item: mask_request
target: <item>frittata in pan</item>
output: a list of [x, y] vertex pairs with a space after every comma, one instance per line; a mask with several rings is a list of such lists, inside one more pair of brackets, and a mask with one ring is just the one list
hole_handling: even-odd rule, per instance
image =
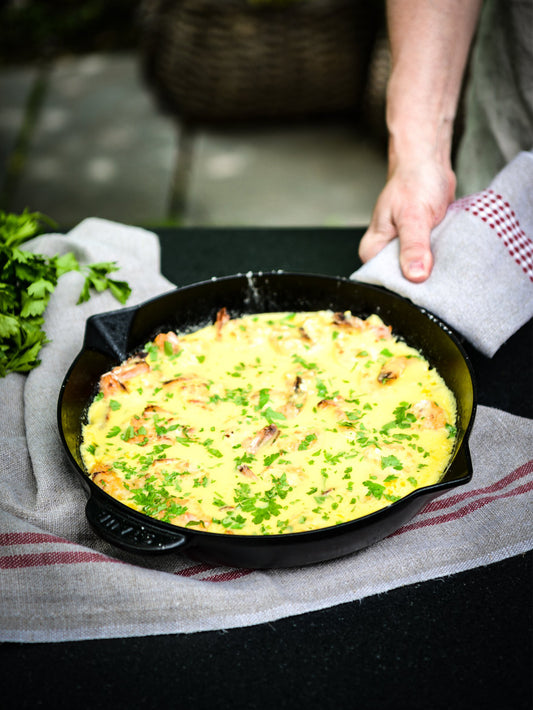
[[453, 396], [440, 376], [417, 351], [395, 337], [376, 314], [363, 320], [347, 312], [264, 313], [233, 318], [222, 308], [214, 324], [187, 334], [161, 333], [138, 354], [101, 376], [98, 394], [90, 406], [83, 431], [82, 456], [89, 477], [113, 497], [132, 508], [169, 523], [217, 533], [257, 535], [291, 533], [336, 525], [372, 513], [419, 488], [437, 482], [443, 475], [455, 442], [456, 408]]

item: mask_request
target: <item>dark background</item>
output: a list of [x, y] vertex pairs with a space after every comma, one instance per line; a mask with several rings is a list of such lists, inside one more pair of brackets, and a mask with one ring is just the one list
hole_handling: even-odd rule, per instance
[[139, 0], [27, 0], [17, 2], [13, 0], [0, 0], [0, 65], [36, 62], [70, 54], [79, 54], [103, 51], [107, 52], [128, 50], [134, 48], [138, 41], [138, 22]]

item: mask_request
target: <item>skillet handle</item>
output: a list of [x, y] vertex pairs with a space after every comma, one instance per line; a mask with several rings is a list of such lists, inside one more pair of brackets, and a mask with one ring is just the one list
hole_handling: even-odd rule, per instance
[[183, 546], [189, 541], [184, 534], [162, 531], [149, 524], [141, 523], [135, 518], [127, 513], [105, 505], [91, 496], [87, 502], [85, 512], [89, 522], [98, 535], [113, 545], [129, 552], [136, 553], [160, 554], [171, 552]]
[[132, 321], [138, 309], [135, 306], [95, 315], [89, 317], [86, 323], [85, 335], [83, 348], [96, 351], [111, 357], [119, 362], [127, 358], [128, 342], [128, 336]]

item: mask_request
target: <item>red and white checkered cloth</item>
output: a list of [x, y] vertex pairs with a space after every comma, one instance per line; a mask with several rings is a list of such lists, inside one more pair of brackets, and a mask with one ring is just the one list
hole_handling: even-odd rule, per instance
[[357, 280], [384, 286], [408, 298], [439, 316], [463, 335], [484, 354], [491, 357], [508, 338], [533, 316], [533, 152], [522, 152], [502, 170], [486, 190], [463, 198], [451, 204], [444, 219], [432, 232], [432, 242], [435, 264], [430, 279], [417, 285], [404, 278], [399, 267], [399, 243], [396, 239], [351, 276]]
[[[449, 209], [451, 213], [463, 210], [478, 218], [485, 224], [495, 231], [497, 235], [502, 241], [510, 255], [532, 282], [533, 280], [533, 240], [527, 236], [522, 227], [515, 212], [502, 195], [495, 193], [493, 189], [489, 188], [483, 191], [462, 198], [454, 202]], [[533, 185], [531, 185], [531, 197], [533, 200]]]
[[[62, 277], [47, 309], [45, 327], [50, 341], [42, 351], [42, 364], [27, 376], [12, 374], [0, 381], [0, 641], [44, 642], [192, 632], [250, 625], [333, 606], [398, 587], [494, 562], [532, 549], [533, 535], [530, 515], [533, 488], [532, 421], [485, 407], [479, 408], [470, 440], [474, 474], [471, 484], [433, 501], [420, 514], [390, 537], [364, 550], [330, 562], [295, 569], [263, 571], [219, 567], [189, 558], [185, 552], [153, 557], [136, 556], [117, 550], [96, 536], [88, 524], [84, 512], [86, 497], [63, 452], [56, 424], [55, 403], [67, 369], [81, 347], [87, 316], [116, 308], [116, 302], [106, 292], [76, 307], [82, 276], [72, 272]], [[120, 278], [127, 279], [134, 288], [131, 305], [162, 293], [172, 287], [159, 273], [158, 241], [152, 233], [90, 218], [66, 236], [47, 236], [33, 242], [36, 251], [53, 254], [74, 250], [81, 263], [116, 260], [121, 265]]]

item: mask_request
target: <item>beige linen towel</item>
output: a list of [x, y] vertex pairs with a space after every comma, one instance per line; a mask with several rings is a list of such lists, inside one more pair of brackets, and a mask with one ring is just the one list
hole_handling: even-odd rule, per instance
[[[93, 313], [116, 309], [118, 303], [106, 292], [79, 306], [75, 305], [81, 284], [79, 273], [63, 276], [46, 312], [46, 330], [51, 342], [42, 350], [42, 364], [28, 375], [12, 374], [0, 381], [0, 641], [43, 642], [192, 632], [251, 625], [344, 603], [400, 586], [458, 572], [521, 553], [532, 548], [531, 504], [533, 484], [532, 421], [480, 406], [471, 438], [474, 477], [471, 483], [435, 500], [399, 531], [369, 548], [339, 559], [303, 568], [263, 571], [219, 567], [192, 560], [182, 552], [154, 558], [138, 557], [116, 549], [93, 534], [84, 516], [85, 495], [62, 450], [56, 423], [56, 406], [59, 390], [68, 367], [81, 348], [86, 318]], [[36, 250], [50, 254], [73, 250], [82, 262], [117, 260], [121, 267], [118, 277], [129, 281], [134, 291], [129, 306], [172, 288], [159, 272], [159, 245], [155, 236], [143, 230], [89, 218], [66, 236], [43, 236], [30, 245]]]

